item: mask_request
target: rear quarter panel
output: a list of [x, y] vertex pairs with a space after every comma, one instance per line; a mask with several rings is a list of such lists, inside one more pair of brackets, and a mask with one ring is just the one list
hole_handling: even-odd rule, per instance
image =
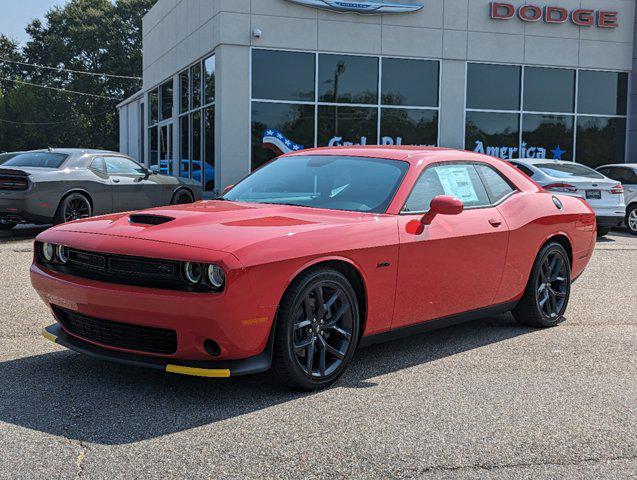
[[498, 207], [507, 222], [510, 232], [510, 239], [502, 281], [494, 303], [502, 303], [516, 300], [523, 294], [534, 262], [542, 246], [552, 237], [559, 235], [565, 236], [571, 244], [573, 253], [572, 275], [575, 279], [581, 274], [590, 260], [595, 245], [596, 231], [595, 213], [582, 199], [559, 195], [556, 195], [563, 204], [563, 210], [558, 210], [553, 202], [553, 195], [545, 192], [522, 192], [515, 195]]

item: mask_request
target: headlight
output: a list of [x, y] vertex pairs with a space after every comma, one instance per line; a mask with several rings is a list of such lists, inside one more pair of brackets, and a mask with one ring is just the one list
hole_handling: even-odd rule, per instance
[[225, 273], [222, 268], [216, 265], [209, 265], [207, 268], [207, 278], [211, 286], [216, 289], [219, 290], [223, 288], [225, 284]]
[[197, 284], [201, 281], [203, 273], [201, 264], [188, 262], [184, 264], [184, 275], [187, 281], [193, 285]]
[[69, 260], [68, 246], [58, 245], [57, 248], [57, 257], [61, 264], [67, 264]]
[[53, 244], [49, 243], [43, 243], [42, 246], [42, 253], [43, 259], [47, 262], [52, 262], [54, 258], [55, 254], [55, 247]]

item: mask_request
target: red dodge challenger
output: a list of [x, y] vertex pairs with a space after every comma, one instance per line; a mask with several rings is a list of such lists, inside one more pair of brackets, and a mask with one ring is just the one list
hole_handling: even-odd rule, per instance
[[571, 282], [581, 274], [591, 258], [596, 238], [595, 214], [583, 199], [548, 193], [514, 167], [488, 156], [448, 149], [415, 147], [344, 147], [307, 150], [278, 158], [251, 174], [216, 200], [92, 218], [54, 227], [37, 236], [31, 282], [58, 322], [42, 331], [46, 338], [68, 348], [104, 359], [203, 377], [225, 377], [271, 371], [284, 383], [301, 389], [320, 389], [339, 379], [361, 345], [509, 311], [523, 324], [546, 328], [561, 322], [569, 300]]

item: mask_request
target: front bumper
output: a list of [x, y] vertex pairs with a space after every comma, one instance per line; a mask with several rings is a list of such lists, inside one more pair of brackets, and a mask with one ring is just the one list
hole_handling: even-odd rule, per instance
[[41, 336], [59, 345], [85, 355], [122, 364], [150, 368], [183, 375], [212, 378], [227, 378], [233, 376], [240, 376], [265, 372], [270, 368], [271, 360], [271, 341], [265, 351], [257, 356], [241, 360], [212, 362], [194, 361], [189, 362], [172, 360], [163, 358], [145, 356], [103, 348], [70, 335], [57, 323], [43, 329]]

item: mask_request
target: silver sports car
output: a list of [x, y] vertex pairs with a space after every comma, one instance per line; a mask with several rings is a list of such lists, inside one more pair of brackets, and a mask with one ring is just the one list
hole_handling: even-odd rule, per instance
[[163, 175], [152, 172], [125, 155], [109, 151], [70, 149], [48, 149], [17, 154], [0, 165], [0, 229], [8, 230], [20, 223], [49, 224], [66, 222], [95, 215], [142, 209], [171, 204], [191, 203], [202, 199], [202, 188], [196, 181]]

